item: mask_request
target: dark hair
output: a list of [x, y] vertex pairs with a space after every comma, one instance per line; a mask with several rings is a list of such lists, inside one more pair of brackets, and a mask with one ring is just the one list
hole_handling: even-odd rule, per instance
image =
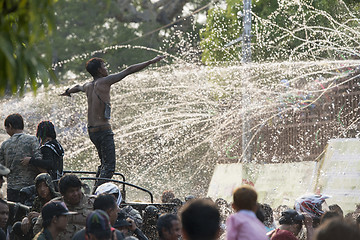
[[245, 185], [243, 186], [238, 188], [234, 191], [233, 196], [233, 202], [237, 209], [235, 210], [243, 210], [241, 209], [249, 210], [253, 210], [257, 203], [257, 194], [255, 190], [250, 186], [249, 185]]
[[61, 177], [59, 181], [59, 190], [62, 195], [64, 195], [69, 188], [74, 187], [80, 187], [81, 189], [82, 184], [80, 179], [75, 175], [71, 174], [69, 174]]
[[104, 63], [104, 60], [100, 58], [94, 57], [95, 58], [91, 58], [86, 64], [86, 69], [93, 77], [97, 77], [99, 74], [99, 68], [101, 68], [101, 63]]
[[326, 222], [331, 219], [338, 218], [342, 218], [338, 212], [336, 211], [328, 211], [324, 213], [320, 218], [320, 224], [322, 224]]
[[12, 128], [22, 130], [24, 129], [24, 123], [23, 119], [21, 115], [17, 113], [7, 116], [4, 122], [5, 127], [9, 127], [11, 124]]
[[314, 240], [334, 240], [341, 239], [352, 240], [356, 240], [360, 239], [360, 234], [359, 230], [356, 225], [350, 224], [338, 219], [333, 219], [328, 221], [319, 227], [315, 232]]
[[259, 203], [257, 203], [257, 209], [255, 215], [256, 213], [256, 216], [260, 222], [262, 222], [265, 226], [264, 221], [265, 223], [265, 214], [263, 208], [262, 210], [262, 205]]
[[265, 203], [266, 204], [261, 204], [261, 208], [263, 211], [265, 219], [264, 220], [264, 225], [268, 227], [271, 227], [273, 223], [274, 219], [273, 216], [273, 211], [271, 207], [269, 206], [271, 205], [269, 205]]
[[166, 214], [164, 214], [159, 217], [156, 226], [156, 228], [158, 232], [160, 238], [164, 237], [163, 236], [163, 229], [164, 229], [170, 232], [172, 227], [172, 221], [175, 220], [179, 220], [179, 219], [176, 215], [168, 213]]
[[170, 190], [167, 190], [163, 192], [161, 198], [162, 203], [171, 203], [171, 202], [175, 197], [174, 193]]
[[110, 209], [117, 207], [117, 205], [116, 200], [112, 194], [100, 194], [102, 195], [98, 195], [94, 201], [93, 205], [93, 209], [95, 210], [99, 209], [105, 211], [105, 212]]
[[42, 226], [44, 229], [50, 226], [51, 224], [52, 219], [45, 219], [47, 220], [43, 220], [42, 225]]
[[0, 198], [0, 205], [1, 203], [7, 205], [8, 205], [7, 201], [3, 200], [5, 199]]
[[211, 201], [203, 199], [196, 199], [186, 204], [181, 211], [181, 222], [184, 230], [187, 234], [190, 240], [209, 240], [216, 239], [220, 228], [220, 214], [215, 204]]
[[53, 139], [56, 139], [56, 134], [54, 126], [51, 121], [43, 121], [38, 124], [37, 129], [36, 137], [41, 139], [42, 140], [47, 139], [45, 138], [49, 137]]
[[334, 211], [338, 212], [341, 217], [343, 217], [343, 211], [339, 205], [337, 204], [331, 204], [333, 205], [329, 205], [329, 209], [332, 211]]

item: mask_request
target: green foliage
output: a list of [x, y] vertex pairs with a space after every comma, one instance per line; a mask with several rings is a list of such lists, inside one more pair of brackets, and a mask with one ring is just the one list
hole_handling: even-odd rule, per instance
[[[306, 0], [295, 1], [289, 0], [259, 0], [253, 2], [252, 10], [253, 14], [252, 35], [252, 54], [253, 60], [258, 62], [267, 61], [290, 60], [310, 60], [350, 58], [356, 56], [358, 47], [357, 42], [359, 41], [358, 30], [360, 25], [358, 20], [359, 16], [358, 12], [360, 5], [359, 1], [348, 0], [344, 1], [338, 0], [320, 0], [316, 1]], [[225, 44], [239, 37], [242, 33], [242, 21], [241, 16], [237, 16], [236, 25], [233, 21], [229, 21], [232, 17], [230, 9], [235, 8], [240, 9], [242, 8], [237, 1], [227, 0], [227, 11], [216, 8], [209, 10], [206, 28], [202, 29], [201, 33], [202, 61], [206, 64], [239, 59], [239, 55], [241, 52], [240, 44], [227, 48], [224, 47]], [[235, 30], [239, 30], [237, 34], [233, 34]], [[226, 23], [224, 19], [228, 20]]]
[[60, 79], [68, 81], [66, 74], [69, 70], [77, 75], [81, 74], [86, 78], [90, 77], [85, 70], [85, 62], [92, 57], [100, 57], [105, 59], [109, 64], [109, 68], [111, 72], [117, 72], [125, 66], [139, 62], [157, 55], [155, 52], [144, 50], [134, 49], [133, 46], [141, 46], [145, 48], [158, 49], [161, 42], [157, 32], [146, 37], [138, 39], [139, 35], [146, 33], [151, 29], [155, 29], [160, 26], [153, 23], [124, 23], [120, 22], [114, 17], [114, 13], [119, 6], [113, 6], [118, 3], [115, 1], [104, 1], [90, 0], [86, 1], [80, 0], [74, 0], [70, 1], [60, 1], [56, 3], [55, 8], [57, 26], [57, 31], [52, 37], [51, 42], [54, 49], [54, 62], [61, 62], [56, 69]]
[[234, 39], [238, 38], [241, 32], [241, 20], [238, 14], [242, 6], [235, 0], [233, 4], [229, 4], [226, 10], [218, 8], [210, 9], [208, 13], [207, 20], [206, 28], [200, 31], [200, 35], [202, 39], [200, 45], [203, 50], [202, 59], [203, 63], [209, 64], [218, 61], [222, 62], [224, 61], [239, 60], [239, 49], [234, 48], [230, 49], [227, 49], [222, 46]]
[[[8, 91], [12, 93], [19, 91], [21, 95], [28, 84], [32, 90], [36, 91], [39, 80], [46, 86], [50, 78], [56, 80], [55, 76], [49, 67], [51, 62], [51, 56], [47, 41], [47, 36], [53, 32], [54, 28], [54, 20], [53, 7], [55, 0], [21, 0], [16, 1], [12, 0], [0, 0], [0, 95], [4, 95]], [[38, 48], [40, 43], [45, 46], [43, 54], [41, 54]]]

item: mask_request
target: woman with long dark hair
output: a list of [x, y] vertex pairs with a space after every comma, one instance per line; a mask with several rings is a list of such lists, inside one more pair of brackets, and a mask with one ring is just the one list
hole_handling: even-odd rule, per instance
[[25, 157], [22, 162], [23, 165], [31, 164], [32, 165], [39, 168], [39, 170], [43, 171], [45, 170], [49, 173], [53, 180], [59, 179], [63, 174], [63, 161], [64, 151], [60, 143], [56, 139], [56, 134], [54, 125], [49, 121], [43, 121], [38, 124], [36, 136], [39, 140], [41, 146], [40, 148], [42, 155], [42, 159], [36, 159], [33, 157]]

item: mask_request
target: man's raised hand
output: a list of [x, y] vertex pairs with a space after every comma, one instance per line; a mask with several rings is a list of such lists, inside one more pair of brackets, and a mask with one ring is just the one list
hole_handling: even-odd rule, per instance
[[70, 88], [66, 89], [64, 93], [58, 95], [61, 96], [66, 96], [71, 97], [71, 94], [69, 93], [69, 89]]
[[165, 58], [165, 56], [164, 55], [160, 55], [156, 57], [151, 60], [150, 61], [151, 64], [155, 63]]

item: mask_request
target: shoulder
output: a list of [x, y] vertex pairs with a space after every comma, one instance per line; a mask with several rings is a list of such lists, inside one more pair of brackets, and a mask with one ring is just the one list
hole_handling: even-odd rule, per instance
[[85, 229], [82, 229], [80, 230], [74, 234], [73, 238], [71, 239], [74, 240], [80, 240], [85, 239]]
[[38, 143], [38, 139], [34, 136], [27, 134], [22, 134], [20, 137], [21, 140], [30, 142], [34, 142]]
[[271, 238], [273, 240], [297, 240], [297, 239], [293, 233], [289, 231], [285, 230], [276, 229]]
[[120, 240], [125, 238], [124, 234], [120, 231], [116, 229], [112, 232], [114, 232], [117, 238], [117, 240]]

